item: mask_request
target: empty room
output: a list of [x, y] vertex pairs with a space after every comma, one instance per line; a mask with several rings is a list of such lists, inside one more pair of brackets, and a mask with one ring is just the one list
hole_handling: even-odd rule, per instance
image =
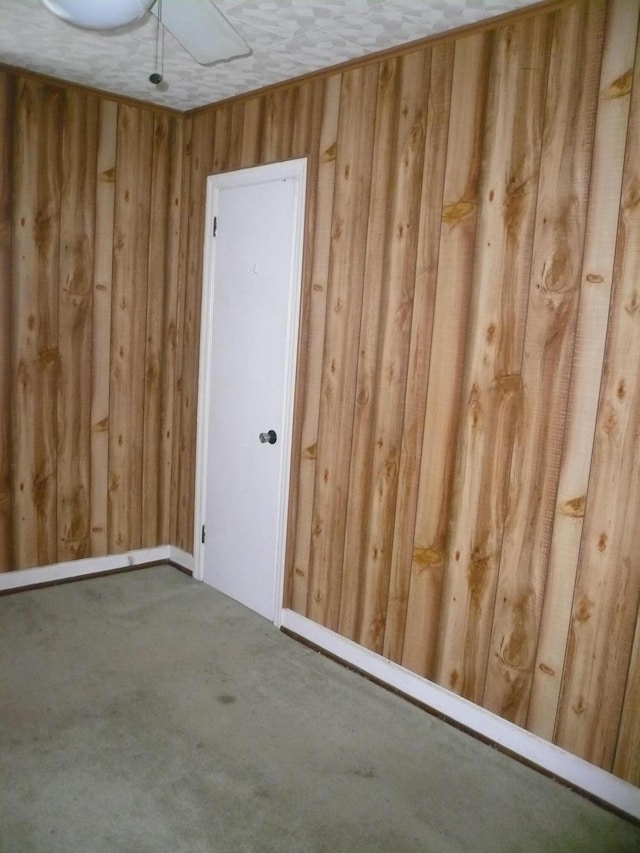
[[640, 851], [640, 0], [331, 0], [327, 2], [244, 0], [1, 0], [0, 33], [0, 721], [2, 853], [101, 851], [390, 851]]

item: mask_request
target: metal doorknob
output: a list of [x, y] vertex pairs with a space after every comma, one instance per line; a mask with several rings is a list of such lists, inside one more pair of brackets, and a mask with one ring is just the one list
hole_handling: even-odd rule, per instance
[[259, 434], [259, 438], [260, 442], [264, 444], [264, 443], [275, 444], [277, 440], [277, 436], [276, 431], [272, 429], [267, 432], [263, 432]]

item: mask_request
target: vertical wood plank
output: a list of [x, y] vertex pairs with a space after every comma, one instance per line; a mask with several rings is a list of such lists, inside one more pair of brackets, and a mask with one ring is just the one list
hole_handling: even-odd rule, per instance
[[606, 2], [594, 2], [587, 4], [570, 4], [556, 14], [549, 74], [529, 302], [522, 374], [522, 393], [519, 399], [515, 441], [512, 455], [505, 528], [492, 630], [490, 660], [484, 696], [484, 706], [518, 724], [525, 725], [541, 613], [557, 490], [579, 296], [600, 66], [592, 58], [601, 56]]
[[228, 168], [234, 170], [242, 168], [242, 148], [244, 133], [244, 122], [245, 110], [243, 101], [234, 101], [231, 106], [230, 127], [230, 138], [228, 158]]
[[309, 91], [313, 107], [306, 111], [307, 129], [299, 128], [296, 143], [297, 156], [307, 156], [307, 187], [302, 270], [302, 294], [298, 343], [293, 439], [292, 445], [295, 449], [290, 480], [284, 599], [285, 606], [304, 614], [306, 609], [309, 553], [312, 517], [318, 418], [319, 411], [330, 236], [341, 79], [339, 74], [325, 80], [317, 79]]
[[211, 167], [206, 174], [215, 174], [229, 170], [229, 161], [231, 153], [231, 104], [224, 104], [215, 111], [214, 130], [213, 138], [211, 141]]
[[256, 165], [260, 162], [260, 144], [263, 133], [262, 129], [264, 118], [263, 112], [264, 102], [264, 97], [254, 97], [243, 102], [244, 110], [241, 155], [241, 168]]
[[118, 112], [115, 214], [112, 298], [112, 322], [109, 431], [109, 551], [116, 553], [140, 547], [142, 539], [142, 464], [144, 425], [145, 338], [151, 184], [151, 159], [149, 154], [153, 146], [153, 114], [133, 106], [121, 105]]
[[359, 354], [349, 494], [349, 512], [346, 527], [339, 632], [378, 652], [383, 650], [395, 516], [404, 399], [412, 317], [420, 198], [424, 158], [424, 143], [428, 91], [429, 55], [419, 52], [380, 64], [365, 271], [365, 297], [360, 329]]
[[173, 486], [173, 470], [175, 466], [175, 447], [174, 424], [177, 394], [178, 356], [178, 299], [183, 261], [182, 231], [181, 224], [186, 200], [183, 193], [185, 179], [183, 167], [184, 149], [184, 120], [172, 118], [170, 124], [169, 158], [171, 163], [169, 179], [168, 216], [166, 239], [165, 307], [162, 333], [164, 343], [162, 373], [160, 428], [160, 460], [158, 488], [159, 495], [158, 516], [158, 544], [173, 543], [172, 532]]
[[178, 502], [178, 546], [189, 552], [193, 549], [195, 463], [198, 368], [199, 351], [198, 347], [203, 267], [204, 220], [206, 203], [206, 178], [212, 171], [213, 154], [211, 141], [215, 132], [214, 119], [209, 113], [195, 122], [191, 154], [191, 167], [189, 196], [187, 260], [182, 298], [182, 342], [180, 392], [180, 406], [181, 414], [179, 439]]
[[580, 548], [609, 312], [617, 232], [617, 216], [619, 207], [629, 113], [631, 82], [640, 7], [622, 0], [609, 2], [604, 43], [584, 254], [570, 394], [567, 408], [565, 437], [546, 584], [526, 728], [549, 740], [553, 738]]
[[311, 149], [318, 145], [319, 139], [320, 125], [315, 117], [320, 115], [319, 107], [322, 103], [325, 81], [321, 78], [317, 78], [297, 86], [294, 91], [293, 113], [290, 144], [288, 148], [288, 156], [293, 159], [308, 156]]
[[617, 740], [613, 772], [632, 784], [640, 787], [640, 715], [638, 711], [640, 704], [640, 609], [636, 622], [634, 643], [628, 675]]
[[95, 188], [96, 156], [98, 132], [97, 98], [69, 89], [64, 92], [62, 104], [62, 179], [60, 213], [60, 266], [58, 344], [59, 358], [57, 487], [58, 561], [78, 559], [90, 555], [90, 512], [92, 316], [93, 300]]
[[438, 681], [476, 703], [482, 699], [503, 530], [507, 487], [520, 387], [522, 353], [528, 297], [551, 28], [548, 17], [542, 16], [496, 30], [491, 62], [478, 209], [470, 321], [467, 333], [466, 367], [462, 392], [463, 405], [457, 442], [457, 462], [450, 513], [450, 540], [446, 552], [440, 643], [438, 658]]
[[264, 119], [262, 127], [262, 139], [260, 149], [260, 159], [262, 163], [279, 162], [290, 158], [291, 140], [294, 121], [295, 96], [296, 88], [292, 86], [267, 93], [264, 97]]
[[116, 102], [101, 99], [99, 109], [99, 122], [96, 157], [96, 180], [94, 245], [92, 343], [91, 372], [91, 414], [90, 550], [93, 557], [108, 554], [109, 421], [109, 398], [111, 350], [112, 267], [113, 248], [118, 107]]
[[143, 504], [141, 540], [143, 547], [152, 547], [160, 544], [160, 503], [163, 491], [159, 488], [162, 465], [161, 451], [163, 447], [161, 428], [163, 409], [162, 395], [164, 383], [165, 351], [165, 296], [167, 284], [167, 236], [170, 206], [169, 188], [171, 167], [170, 156], [171, 118], [165, 114], [156, 114], [153, 119], [153, 143], [149, 155], [151, 162], [151, 193], [149, 230], [145, 361], [143, 399], [142, 488]]
[[60, 170], [60, 90], [32, 80], [22, 79], [19, 85], [16, 102], [14, 191], [15, 195], [13, 252], [14, 262], [14, 416], [13, 425], [14, 435], [19, 437], [14, 458], [14, 513], [15, 569], [46, 565], [56, 562], [57, 546], [56, 484], [58, 355], [58, 298]]
[[11, 460], [13, 451], [12, 432], [12, 367], [11, 350], [13, 318], [12, 273], [12, 224], [11, 220], [12, 200], [14, 96], [15, 78], [5, 72], [0, 72], [0, 127], [4, 130], [0, 136], [0, 306], [0, 391], [0, 498], [0, 572], [9, 571], [13, 566], [12, 494]]
[[402, 443], [400, 456], [399, 479], [390, 578], [388, 609], [383, 654], [399, 664], [402, 660], [409, 593], [421, 456], [426, 402], [426, 394], [433, 328], [446, 151], [454, 52], [452, 43], [442, 43], [431, 50], [428, 95], [428, 106], [424, 146], [425, 156], [420, 204], [419, 229], [410, 348], [404, 409]]
[[193, 167], [194, 130], [195, 119], [187, 118], [183, 126], [183, 145], [181, 201], [182, 212], [180, 226], [179, 276], [176, 312], [176, 369], [174, 391], [174, 399], [171, 486], [172, 501], [170, 515], [170, 543], [184, 548], [193, 535], [181, 528], [181, 508], [183, 498], [181, 488], [183, 473], [182, 465], [186, 448], [184, 444], [182, 428], [183, 408], [182, 401], [183, 391], [184, 339], [184, 325], [185, 303], [190, 266], [189, 245], [189, 236], [192, 220], [191, 175]]
[[322, 386], [317, 449], [316, 476], [309, 574], [307, 615], [324, 626], [335, 629], [338, 621], [355, 388], [359, 323], [364, 281], [366, 234], [369, 203], [372, 147], [371, 127], [374, 121], [378, 70], [375, 65], [356, 69], [343, 75], [342, 82], [331, 236]]
[[299, 438], [300, 458], [295, 516], [294, 542], [288, 550], [287, 605], [304, 616], [306, 610], [308, 591], [310, 545], [313, 513], [313, 495], [316, 472], [317, 447], [329, 270], [332, 206], [334, 190], [338, 124], [340, 107], [341, 75], [334, 75], [323, 84], [324, 99], [317, 157], [313, 178], [308, 179], [307, 214], [305, 233], [304, 282], [307, 295], [301, 326], [299, 360], [299, 378], [297, 382], [296, 406], [301, 422]]
[[624, 172], [613, 283], [613, 293], [581, 548], [581, 559], [576, 583], [555, 739], [557, 744], [606, 769], [611, 769], [615, 753], [618, 727], [631, 655], [640, 593], [640, 380], [640, 45], [636, 57], [630, 121]]
[[419, 674], [431, 677], [436, 649], [448, 519], [447, 514], [450, 499], [465, 348], [465, 337], [472, 279], [481, 144], [492, 33], [486, 32], [459, 40], [455, 47], [439, 252], [434, 321], [422, 447], [429, 450], [421, 458], [409, 599], [402, 663]]

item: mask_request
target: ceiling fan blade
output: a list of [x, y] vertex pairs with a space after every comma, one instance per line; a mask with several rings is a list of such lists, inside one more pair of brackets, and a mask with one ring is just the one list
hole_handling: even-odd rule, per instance
[[161, 0], [161, 10], [159, 1], [151, 10], [156, 16], [161, 16], [162, 23], [166, 28], [191, 55], [198, 63], [206, 65], [223, 60], [249, 55], [251, 51], [246, 42], [242, 39], [210, 0]]

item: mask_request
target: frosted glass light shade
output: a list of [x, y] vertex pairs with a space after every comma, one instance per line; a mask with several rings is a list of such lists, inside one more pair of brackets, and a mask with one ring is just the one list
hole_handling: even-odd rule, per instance
[[83, 28], [101, 30], [113, 29], [124, 26], [140, 19], [150, 8], [155, 0], [42, 0], [43, 5], [52, 13], [67, 22]]

